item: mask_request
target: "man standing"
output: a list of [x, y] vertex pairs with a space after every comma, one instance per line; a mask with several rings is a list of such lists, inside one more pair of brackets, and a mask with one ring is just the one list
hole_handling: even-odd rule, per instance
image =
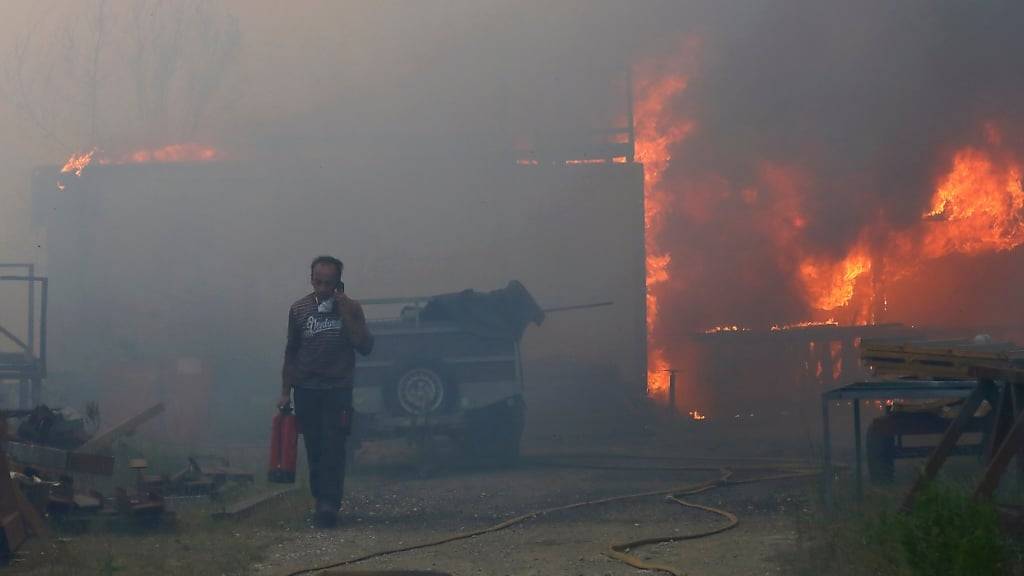
[[311, 263], [311, 281], [313, 292], [292, 304], [289, 314], [287, 342], [282, 377], [282, 392], [278, 404], [281, 409], [290, 403], [293, 389], [296, 416], [303, 435], [309, 466], [310, 489], [316, 502], [314, 520], [317, 527], [330, 527], [335, 524], [342, 497], [345, 467], [345, 441], [351, 427], [353, 373], [355, 362], [354, 350], [366, 356], [373, 348], [373, 338], [366, 326], [365, 316], [359, 303], [347, 296], [341, 278], [344, 264], [332, 256], [319, 256]]

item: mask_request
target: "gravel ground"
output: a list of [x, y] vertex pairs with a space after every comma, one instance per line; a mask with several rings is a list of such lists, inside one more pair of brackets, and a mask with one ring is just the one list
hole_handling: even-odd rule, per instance
[[[689, 485], [717, 477], [717, 472], [677, 471], [627, 471], [526, 466], [506, 471], [458, 470], [422, 478], [393, 470], [364, 472], [351, 477], [339, 528], [321, 532], [310, 527], [271, 535], [277, 543], [253, 572], [268, 575], [340, 561], [372, 552], [434, 540], [465, 531], [486, 527], [528, 512], [588, 500]], [[634, 574], [642, 573], [603, 554], [611, 544], [641, 538], [697, 532], [713, 528], [725, 522], [720, 516], [682, 507], [661, 497], [653, 496], [562, 511], [531, 519], [502, 531], [429, 548], [382, 557], [360, 563], [352, 569], [432, 569], [459, 575]], [[640, 548], [640, 557], [677, 566], [692, 574], [780, 574], [772, 556], [795, 539], [792, 517], [806, 503], [807, 480], [782, 480], [713, 490], [688, 500], [729, 510], [740, 516], [740, 525], [734, 530], [704, 539]], [[652, 465], [665, 466], [667, 462], [627, 460], [613, 463], [635, 466]], [[307, 506], [304, 500], [296, 499], [296, 506]]]

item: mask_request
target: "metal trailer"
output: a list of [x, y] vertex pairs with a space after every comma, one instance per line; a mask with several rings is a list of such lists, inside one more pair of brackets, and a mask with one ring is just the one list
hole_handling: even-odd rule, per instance
[[353, 437], [356, 443], [366, 439], [397, 437], [420, 438], [439, 435], [452, 437], [473, 457], [510, 463], [518, 456], [520, 439], [525, 421], [522, 369], [518, 340], [508, 337], [486, 336], [471, 332], [454, 323], [420, 321], [421, 304], [427, 299], [401, 299], [371, 300], [365, 304], [384, 304], [409, 303], [398, 319], [369, 321], [368, 325], [375, 338], [374, 350], [370, 355], [357, 359], [353, 400], [356, 415], [353, 421]]
[[[454, 322], [425, 320], [420, 317], [430, 297], [363, 300], [364, 305], [405, 305], [398, 319], [368, 321], [368, 325], [376, 340], [371, 355], [357, 358], [353, 398], [354, 405], [353, 438], [356, 444], [366, 439], [404, 437], [418, 441], [438, 435], [451, 437], [474, 459], [510, 464], [518, 457], [521, 436], [524, 428], [526, 407], [523, 395], [523, 372], [518, 338], [512, 335], [484, 334]], [[609, 306], [612, 301], [542, 309], [543, 314]]]

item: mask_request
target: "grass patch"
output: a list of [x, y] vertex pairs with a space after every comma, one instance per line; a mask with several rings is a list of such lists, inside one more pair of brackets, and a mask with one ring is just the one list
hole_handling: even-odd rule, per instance
[[783, 556], [783, 563], [797, 576], [828, 574], [832, 576], [850, 576], [868, 574], [880, 576], [983, 576], [1024, 574], [1021, 538], [1000, 530], [999, 516], [992, 504], [974, 501], [966, 488], [958, 484], [934, 483], [920, 494], [913, 509], [904, 515], [898, 512], [903, 493], [875, 493], [858, 506], [848, 501], [829, 514], [817, 512], [797, 517], [798, 547]]

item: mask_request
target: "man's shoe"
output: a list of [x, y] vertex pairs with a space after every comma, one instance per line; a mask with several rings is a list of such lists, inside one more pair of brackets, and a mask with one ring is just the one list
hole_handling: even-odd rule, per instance
[[325, 501], [318, 501], [316, 505], [314, 516], [314, 525], [318, 528], [333, 528], [337, 522], [337, 508]]

